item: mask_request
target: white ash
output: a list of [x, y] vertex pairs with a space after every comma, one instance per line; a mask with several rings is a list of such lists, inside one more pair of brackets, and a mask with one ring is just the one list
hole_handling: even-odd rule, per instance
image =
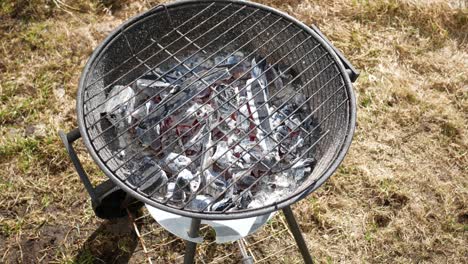
[[124, 129], [131, 123], [132, 119], [131, 115], [127, 115], [129, 111], [133, 111], [135, 102], [135, 93], [132, 88], [127, 86], [128, 87], [117, 85], [113, 87], [108, 96], [108, 101], [104, 105], [104, 112], [107, 118], [112, 124], [114, 126], [119, 129]]
[[191, 159], [183, 155], [175, 153], [170, 153], [164, 157], [160, 162], [164, 169], [172, 174], [177, 174], [177, 173], [182, 171], [186, 168], [192, 163]]
[[164, 170], [155, 162], [153, 158], [149, 156], [144, 156], [140, 161], [138, 165], [139, 167], [139, 173], [132, 174], [128, 179], [129, 183], [134, 186], [139, 186], [140, 190], [144, 191], [157, 189], [157, 193], [164, 194], [167, 190], [167, 183], [168, 179], [166, 174]]
[[109, 121], [114, 130], [114, 137], [122, 134], [111, 147], [117, 159], [123, 162], [130, 160], [118, 171], [132, 185], [156, 199], [192, 210], [230, 211], [265, 206], [288, 196], [310, 175], [316, 163], [311, 153], [304, 153], [310, 141], [306, 132], [311, 121], [302, 120], [311, 112], [305, 95], [294, 84], [294, 72], [284, 65], [278, 65], [262, 58], [246, 58], [243, 52], [237, 52], [232, 55], [223, 53], [210, 58], [204, 55], [193, 56], [182, 65], [166, 65], [155, 69], [129, 86], [116, 85], [111, 89], [101, 114]]

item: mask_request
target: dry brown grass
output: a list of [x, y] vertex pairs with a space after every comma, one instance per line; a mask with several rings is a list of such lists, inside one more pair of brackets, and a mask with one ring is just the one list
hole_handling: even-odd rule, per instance
[[[355, 89], [358, 100], [358, 125], [354, 141], [349, 153], [340, 169], [321, 189], [294, 207], [318, 263], [344, 262], [349, 263], [468, 263], [468, 179], [468, 2], [461, 0], [444, 1], [376, 0], [293, 1], [265, 0], [260, 2], [274, 6], [295, 16], [308, 24], [316, 23], [362, 72]], [[7, 1], [0, 1], [0, 263], [72, 262], [92, 263], [109, 252], [100, 252], [99, 247], [90, 249], [86, 241], [102, 222], [93, 216], [89, 201], [56, 135], [59, 129], [68, 130], [75, 126], [75, 96], [80, 72], [92, 50], [112, 29], [129, 17], [154, 5], [159, 1], [63, 1]], [[80, 143], [78, 149], [88, 171], [97, 179], [102, 176]], [[120, 245], [125, 253], [126, 244], [124, 240]]]

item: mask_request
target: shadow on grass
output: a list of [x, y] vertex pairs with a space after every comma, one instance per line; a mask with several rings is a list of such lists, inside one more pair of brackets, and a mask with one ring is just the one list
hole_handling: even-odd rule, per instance
[[123, 217], [118, 219], [106, 221], [101, 224], [99, 228], [92, 233], [80, 249], [75, 258], [73, 263], [81, 263], [85, 264], [92, 263], [128, 263], [138, 244], [138, 239], [135, 233], [131, 222], [128, 217]]

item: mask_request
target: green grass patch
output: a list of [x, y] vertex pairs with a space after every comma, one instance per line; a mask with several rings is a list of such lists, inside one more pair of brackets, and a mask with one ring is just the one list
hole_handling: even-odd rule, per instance
[[36, 112], [36, 111], [33, 98], [26, 98], [19, 102], [14, 102], [14, 101], [7, 104], [6, 104], [4, 108], [0, 110], [0, 124], [12, 124], [17, 122], [18, 120], [23, 118]]
[[18, 219], [14, 220], [4, 221], [0, 223], [0, 232], [3, 236], [8, 237], [12, 236], [19, 233], [21, 231], [24, 224], [25, 223], [23, 219]]
[[0, 192], [4, 192], [13, 190], [14, 186], [11, 182], [0, 179]]
[[35, 173], [41, 173], [41, 171], [47, 168], [48, 170], [53, 172], [63, 170], [68, 164], [62, 161], [67, 157], [57, 136], [52, 135], [44, 138], [28, 137], [17, 137], [3, 141], [0, 145], [0, 161], [16, 159], [18, 169], [24, 174]]
[[443, 135], [449, 138], [455, 138], [459, 136], [461, 132], [460, 133], [460, 129], [456, 127], [453, 123], [449, 122], [442, 122], [440, 126], [441, 126], [441, 131]]
[[47, 24], [45, 23], [31, 23], [27, 28], [21, 35], [21, 39], [30, 45], [32, 49], [37, 48], [43, 48], [46, 42], [44, 41], [46, 35], [51, 33], [47, 33]]
[[76, 260], [71, 260], [66, 262], [66, 263], [73, 264], [91, 264], [96, 263], [97, 260], [95, 258], [93, 254], [89, 248], [84, 248], [80, 253]]
[[369, 107], [372, 103], [372, 97], [368, 95], [365, 95], [359, 98], [359, 105], [364, 108], [365, 108]]

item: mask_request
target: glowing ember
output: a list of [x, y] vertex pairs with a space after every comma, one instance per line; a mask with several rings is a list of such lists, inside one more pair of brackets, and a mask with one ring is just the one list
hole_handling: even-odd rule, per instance
[[[308, 128], [301, 118], [309, 111], [305, 97], [294, 89], [294, 73], [282, 65], [272, 65], [262, 58], [246, 58], [240, 51], [231, 56], [218, 56], [214, 58], [195, 56], [178, 65], [167, 65], [166, 69], [155, 69], [149, 74], [139, 79], [131, 86], [114, 86], [102, 111], [119, 135], [118, 158], [123, 161], [130, 159], [119, 171], [130, 183], [149, 195], [177, 206], [184, 206], [191, 210], [209, 210], [218, 211], [254, 208], [269, 204], [291, 193], [312, 171], [315, 165], [314, 157], [298, 155], [303, 152], [308, 141], [304, 135]], [[131, 158], [136, 154], [138, 158]]]

